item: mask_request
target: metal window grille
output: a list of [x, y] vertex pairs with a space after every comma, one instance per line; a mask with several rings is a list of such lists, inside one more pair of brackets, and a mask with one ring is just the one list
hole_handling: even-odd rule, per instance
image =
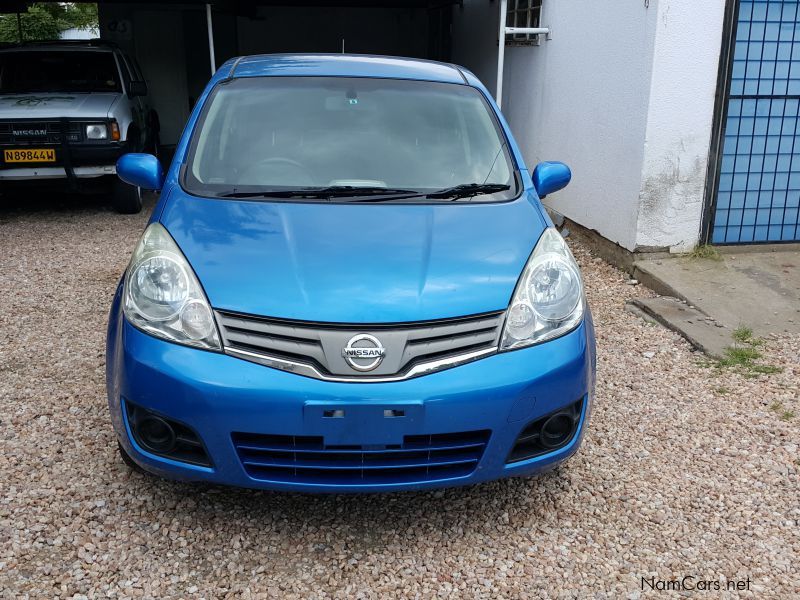
[[800, 136], [800, 9], [797, 0], [741, 0], [739, 10], [718, 188], [712, 235], [713, 243], [740, 243], [794, 241], [800, 239], [800, 145], [797, 141]]
[[[542, 5], [542, 0], [508, 0], [508, 8], [506, 22], [506, 27], [536, 28], [540, 26]], [[529, 44], [538, 41], [538, 34], [508, 34], [506, 37], [506, 44]]]

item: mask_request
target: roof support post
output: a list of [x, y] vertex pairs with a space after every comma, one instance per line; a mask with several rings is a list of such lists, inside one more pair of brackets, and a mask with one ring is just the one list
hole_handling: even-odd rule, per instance
[[213, 23], [211, 7], [211, 3], [206, 3], [206, 11], [209, 51], [211, 72], [212, 77], [216, 71], [216, 63], [213, 30]]

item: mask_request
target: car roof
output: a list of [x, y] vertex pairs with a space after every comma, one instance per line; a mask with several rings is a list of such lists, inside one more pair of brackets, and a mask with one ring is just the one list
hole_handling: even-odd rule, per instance
[[226, 77], [289, 76], [319, 76], [366, 77], [404, 79], [466, 84], [466, 80], [460, 69], [453, 65], [434, 61], [398, 57], [348, 54], [270, 54], [266, 55], [245, 56], [227, 62], [229, 70], [221, 68], [220, 71], [227, 73]]

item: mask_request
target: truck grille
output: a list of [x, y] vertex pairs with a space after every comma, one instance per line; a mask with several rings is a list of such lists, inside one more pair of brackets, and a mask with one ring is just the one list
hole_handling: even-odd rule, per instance
[[333, 484], [358, 486], [363, 485], [424, 482], [468, 476], [473, 473], [482, 457], [490, 434], [489, 430], [469, 432], [431, 435], [406, 435], [402, 444], [377, 448], [365, 446], [326, 446], [322, 436], [300, 436], [233, 433], [232, 439], [238, 455], [247, 474], [254, 479], [279, 483]]
[[[251, 361], [321, 379], [381, 380], [404, 379], [463, 363], [495, 352], [503, 323], [504, 311], [446, 320], [395, 324], [328, 324], [281, 320], [215, 311], [226, 353]], [[374, 337], [384, 347], [385, 355], [377, 367], [367, 370], [355, 369], [344, 355], [344, 350], [354, 338], [363, 334]]]
[[[23, 120], [13, 121], [1, 120], [0, 125], [0, 144], [30, 145], [41, 144], [60, 144], [62, 140], [62, 124], [59, 120], [41, 121], [31, 121]], [[66, 122], [68, 142], [80, 142], [82, 138], [82, 128], [79, 122]]]

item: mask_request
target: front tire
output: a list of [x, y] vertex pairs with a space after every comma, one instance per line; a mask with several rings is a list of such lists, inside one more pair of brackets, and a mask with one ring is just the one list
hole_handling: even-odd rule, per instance
[[125, 464], [132, 470], [139, 473], [146, 473], [130, 456], [118, 441], [118, 448], [120, 456]]
[[115, 210], [121, 214], [136, 214], [140, 212], [142, 208], [142, 201], [141, 190], [139, 187], [130, 185], [118, 179], [114, 183], [112, 193], [112, 204]]

